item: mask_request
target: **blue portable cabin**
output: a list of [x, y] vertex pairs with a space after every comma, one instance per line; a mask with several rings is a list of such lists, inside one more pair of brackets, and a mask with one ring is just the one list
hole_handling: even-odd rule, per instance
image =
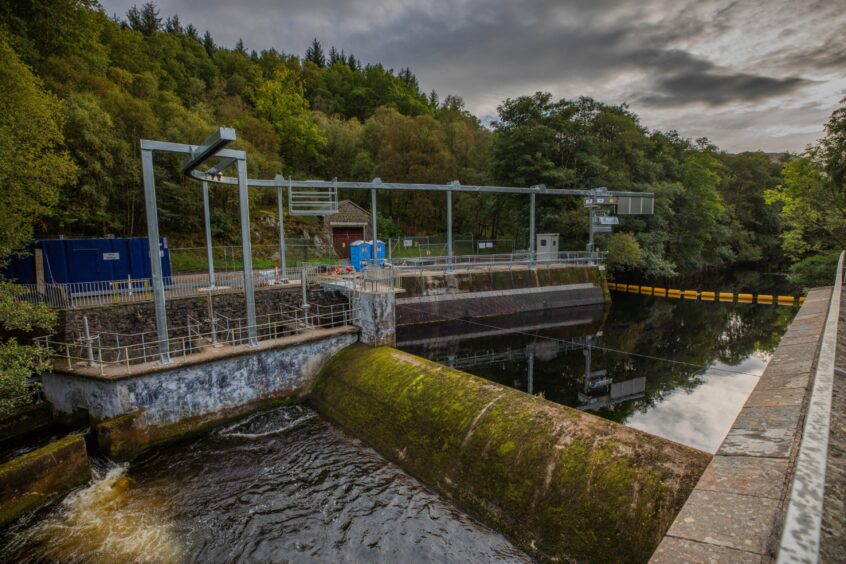
[[[364, 241], [361, 240], [353, 242], [350, 246], [350, 265], [357, 271], [361, 271], [373, 257], [373, 241]], [[377, 259], [379, 264], [382, 264], [386, 256], [386, 247], [384, 241], [377, 241]]]
[[[121, 281], [151, 279], [151, 270], [148, 239], [144, 237], [128, 238], [54, 239], [36, 240], [30, 245], [26, 256], [13, 258], [4, 271], [5, 276], [22, 284], [53, 283], [59, 284]], [[171, 277], [170, 257], [166, 238], [161, 238], [159, 251], [162, 263], [163, 275], [166, 280]], [[36, 263], [39, 258], [41, 262], [38, 269]]]

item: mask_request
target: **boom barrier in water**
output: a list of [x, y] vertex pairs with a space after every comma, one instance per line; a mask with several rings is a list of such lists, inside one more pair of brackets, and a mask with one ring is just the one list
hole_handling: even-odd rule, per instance
[[761, 304], [791, 306], [804, 304], [805, 296], [776, 296], [769, 294], [760, 294], [706, 291], [698, 290], [687, 290], [622, 283], [607, 282], [608, 290], [666, 298], [707, 301], [715, 301], [733, 303], [756, 303]]

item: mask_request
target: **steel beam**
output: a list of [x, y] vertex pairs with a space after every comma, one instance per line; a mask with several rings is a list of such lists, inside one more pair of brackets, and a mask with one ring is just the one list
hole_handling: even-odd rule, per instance
[[453, 260], [453, 244], [452, 221], [452, 191], [448, 191], [447, 194], [447, 254], [448, 268], [451, 268]]
[[208, 184], [205, 180], [202, 184], [203, 199], [204, 207], [204, 214], [207, 257], [210, 289], [216, 287], [215, 277], [213, 251], [212, 238], [211, 232], [210, 217], [209, 189]]
[[282, 279], [287, 279], [286, 254], [286, 249], [284, 229], [283, 200], [283, 190], [282, 186], [277, 186], [277, 200], [278, 212], [279, 234], [279, 243], [280, 263]]
[[536, 258], [536, 194], [533, 192], [530, 196], [530, 226], [529, 239], [530, 260], [534, 262]]
[[377, 230], [377, 220], [376, 197], [376, 189], [371, 187], [371, 204], [372, 242], [372, 257], [374, 261], [374, 267], [378, 265], [378, 254], [377, 249], [378, 245]]
[[183, 163], [181, 167], [182, 173], [187, 175], [197, 167], [216, 154], [227, 145], [236, 139], [235, 129], [222, 127], [211, 135], [200, 145], [191, 150], [188, 157]]
[[148, 231], [148, 239], [151, 270], [159, 355], [161, 364], [170, 364], [169, 337], [168, 332], [163, 275], [160, 254], [160, 244], [153, 161], [153, 155], [151, 150], [142, 150], [141, 154], [142, 162], [142, 170], [145, 199], [145, 207]]
[[251, 246], [251, 232], [249, 214], [249, 194], [248, 190], [246, 160], [238, 160], [237, 167], [239, 186], [239, 200], [242, 246], [242, 252], [244, 287], [248, 328], [248, 345], [254, 347], [258, 345], [257, 335], [255, 301]]

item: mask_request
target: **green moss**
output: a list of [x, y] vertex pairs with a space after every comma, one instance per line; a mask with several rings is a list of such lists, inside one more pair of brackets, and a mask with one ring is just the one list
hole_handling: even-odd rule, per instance
[[0, 526], [13, 520], [23, 513], [46, 503], [88, 480], [90, 476], [87, 454], [83, 437], [75, 435], [69, 435], [46, 446], [15, 458], [0, 466]]
[[[317, 378], [311, 398], [318, 410], [364, 440], [424, 482], [434, 486], [474, 516], [505, 533], [538, 558], [602, 561], [646, 560], [670, 524], [710, 458], [704, 453], [559, 405], [393, 349], [352, 346], [332, 358]], [[565, 276], [595, 276], [587, 269], [571, 269], [582, 273]]]

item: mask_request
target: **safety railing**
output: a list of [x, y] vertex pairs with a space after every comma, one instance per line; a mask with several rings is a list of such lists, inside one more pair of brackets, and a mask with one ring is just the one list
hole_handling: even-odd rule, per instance
[[[91, 336], [80, 335], [71, 342], [58, 341], [49, 336], [35, 339], [38, 345], [49, 349], [55, 362], [68, 371], [93, 370], [101, 374], [117, 372], [130, 374], [138, 365], [158, 360], [160, 352], [159, 342], [155, 332], [145, 332], [130, 334], [102, 332]], [[312, 330], [358, 325], [357, 311], [348, 303], [330, 305], [310, 304], [306, 308], [282, 304], [277, 312], [257, 316], [256, 328], [257, 340], [261, 342], [274, 340]], [[182, 362], [211, 348], [229, 347], [235, 349], [249, 345], [249, 326], [245, 318], [230, 318], [223, 315], [216, 315], [213, 319], [199, 320], [189, 316], [185, 327], [172, 327], [168, 344], [172, 361], [176, 363]]]
[[[129, 279], [123, 280], [57, 284], [15, 284], [16, 299], [35, 304], [43, 304], [56, 309], [71, 309], [153, 301], [153, 285], [151, 279]], [[243, 291], [243, 273], [235, 271], [215, 272], [215, 285], [211, 286], [208, 274], [190, 274], [167, 277], [163, 279], [165, 294], [168, 299], [203, 296], [210, 292], [218, 293]], [[303, 265], [295, 268], [288, 268], [284, 279], [280, 269], [256, 270], [253, 274], [253, 284], [255, 288], [267, 288], [284, 284], [297, 284], [304, 272], [309, 280], [319, 269], [319, 265]]]
[[592, 252], [584, 251], [537, 253], [533, 256], [529, 251], [522, 252], [503, 254], [471, 255], [428, 257], [412, 259], [403, 259], [392, 261], [389, 266], [401, 270], [440, 269], [455, 268], [479, 268], [521, 266], [522, 267], [540, 264], [591, 265], [600, 266], [605, 264], [606, 252]]

